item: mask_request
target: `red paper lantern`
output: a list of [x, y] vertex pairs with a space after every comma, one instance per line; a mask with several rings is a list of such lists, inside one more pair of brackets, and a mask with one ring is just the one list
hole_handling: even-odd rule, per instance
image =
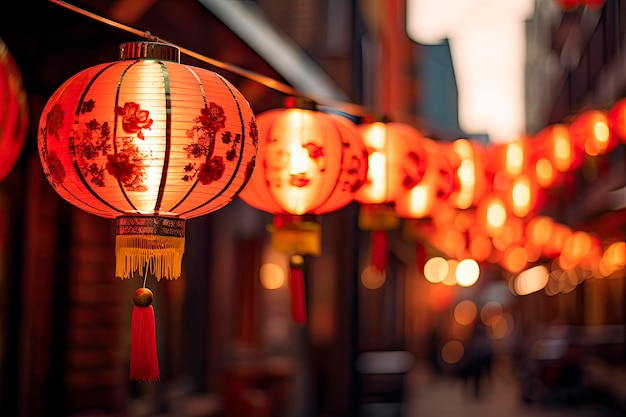
[[300, 324], [306, 322], [306, 312], [302, 255], [319, 255], [321, 251], [321, 231], [316, 216], [341, 209], [353, 201], [355, 191], [363, 184], [367, 171], [367, 153], [355, 124], [343, 116], [318, 111], [314, 103], [308, 99], [294, 99], [293, 108], [267, 110], [257, 116], [259, 140], [258, 163], [248, 185], [239, 195], [250, 206], [274, 215], [274, 223], [270, 228], [273, 248], [290, 255], [290, 283], [293, 321]]
[[23, 86], [20, 72], [14, 59], [4, 42], [0, 38], [0, 156], [0, 181], [4, 180], [16, 163], [23, 148], [28, 129], [29, 119], [29, 108], [26, 93]]
[[536, 139], [544, 150], [546, 157], [551, 161], [558, 172], [563, 173], [567, 173], [575, 171], [583, 164], [585, 157], [584, 151], [574, 143], [567, 125], [558, 123], [557, 124], [549, 125], [544, 128], [536, 135]]
[[448, 201], [451, 206], [459, 209], [467, 209], [471, 207], [475, 207], [489, 190], [490, 183], [485, 161], [486, 147], [478, 141], [460, 138], [446, 145], [443, 152], [447, 152], [452, 163], [455, 174], [455, 180], [456, 184], [455, 189], [448, 198]]
[[326, 214], [342, 208], [353, 201], [355, 192], [363, 183], [367, 170], [367, 153], [354, 123], [342, 116], [317, 111], [313, 103], [300, 103], [301, 108], [273, 109], [257, 115], [257, 122], [259, 137], [258, 163], [247, 187], [240, 195], [245, 202], [259, 210], [278, 215]]
[[[134, 42], [120, 45], [120, 61], [97, 65], [77, 73], [57, 89], [45, 106], [40, 120], [38, 147], [44, 173], [57, 193], [74, 206], [97, 216], [116, 219], [116, 276], [126, 279], [136, 274], [144, 277], [150, 272], [157, 280], [178, 278], [181, 274], [186, 219], [203, 215], [224, 207], [243, 189], [253, 170], [256, 155], [257, 133], [254, 115], [247, 101], [237, 89], [220, 75], [208, 70], [180, 64], [178, 48], [157, 42]], [[134, 366], [131, 353], [131, 379], [153, 380], [158, 378], [158, 363], [145, 369], [140, 365]], [[145, 290], [135, 301], [138, 308], [149, 306]]]
[[576, 117], [569, 127], [570, 135], [574, 144], [583, 151], [586, 155], [595, 156], [609, 153], [618, 145], [618, 139], [610, 129], [609, 122], [606, 112], [599, 110], [587, 110]]
[[428, 138], [422, 138], [421, 143], [425, 151], [425, 170], [422, 179], [413, 187], [404, 191], [394, 202], [394, 210], [401, 218], [421, 218], [428, 217], [441, 204], [447, 204], [447, 199], [454, 190], [456, 185], [455, 176], [452, 165], [448, 159], [446, 153], [441, 152], [442, 145], [438, 142]]
[[355, 200], [362, 205], [359, 220], [359, 225], [363, 230], [372, 230], [372, 264], [379, 273], [386, 271], [387, 251], [387, 236], [385, 231], [399, 226], [399, 220], [393, 210], [394, 201], [403, 193], [417, 185], [422, 179], [426, 170], [425, 150], [420, 143], [422, 136], [418, 130], [407, 124], [394, 122], [374, 122], [358, 126], [368, 154], [368, 167], [367, 180], [355, 195]]
[[607, 114], [608, 121], [610, 130], [621, 142], [626, 144], [626, 98], [623, 98], [616, 101], [611, 108]]

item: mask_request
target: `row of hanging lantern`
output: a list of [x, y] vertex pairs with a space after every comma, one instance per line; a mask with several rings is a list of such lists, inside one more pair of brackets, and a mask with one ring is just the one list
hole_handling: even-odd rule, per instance
[[417, 217], [429, 217], [429, 225], [422, 222], [410, 222], [416, 234], [422, 239], [431, 243], [450, 256], [458, 258], [472, 257], [477, 260], [498, 263], [511, 272], [518, 272], [540, 260], [557, 258], [562, 269], [571, 269], [579, 266], [586, 269], [598, 269], [602, 256], [602, 241], [592, 233], [571, 230], [567, 225], [558, 224], [552, 229], [546, 221], [540, 233], [548, 241], [540, 243], [533, 232], [534, 221], [545, 207], [546, 195], [571, 181], [586, 159], [609, 154], [621, 143], [626, 143], [625, 121], [626, 109], [626, 100], [620, 99], [607, 111], [589, 110], [574, 116], [570, 122], [548, 126], [533, 137], [522, 137], [503, 145], [488, 145], [483, 155], [488, 161], [482, 178], [487, 179], [487, 187], [482, 189], [480, 198], [473, 204], [462, 210], [451, 210], [449, 201], [432, 211], [430, 215], [423, 214]]
[[[291, 257], [293, 318], [299, 323], [306, 321], [301, 255], [318, 255], [321, 250], [320, 225], [315, 217], [338, 210], [354, 201], [360, 204], [359, 226], [372, 232], [372, 262], [380, 273], [386, 270], [387, 230], [399, 227], [400, 220], [429, 219], [428, 242], [460, 258], [472, 256], [478, 260], [506, 263], [492, 254], [507, 252], [524, 240], [524, 224], [541, 209], [540, 198], [535, 192], [559, 186], [559, 178], [577, 170], [585, 157], [609, 153], [620, 142], [626, 142], [626, 104], [619, 100], [609, 112], [591, 111], [576, 117], [572, 123], [549, 126], [533, 138], [522, 138], [505, 145], [486, 145], [466, 138], [443, 143], [425, 137], [413, 126], [386, 120], [357, 124], [345, 117], [319, 111], [313, 101], [294, 97], [286, 109], [271, 110], [255, 117], [246, 99], [229, 81], [212, 71], [181, 64], [179, 48], [164, 43], [143, 41], [120, 45], [120, 61], [98, 65], [79, 72], [60, 86], [47, 103], [39, 120], [38, 147], [43, 170], [54, 190], [67, 201], [90, 214], [116, 220], [116, 277], [143, 277], [143, 286], [135, 293], [132, 326], [131, 379], [146, 381], [159, 379], [151, 292], [146, 288], [146, 277], [173, 279], [179, 278], [184, 247], [185, 220], [219, 210], [238, 196], [251, 206], [273, 214], [272, 243]], [[9, 71], [13, 81], [2, 84], [11, 118], [3, 132], [19, 142], [24, 136], [25, 101], [15, 81], [15, 71]], [[456, 237], [449, 238], [454, 223]]]

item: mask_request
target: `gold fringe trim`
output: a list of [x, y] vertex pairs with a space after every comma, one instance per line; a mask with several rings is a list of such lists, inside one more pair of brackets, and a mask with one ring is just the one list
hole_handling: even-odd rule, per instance
[[181, 277], [182, 259], [184, 253], [185, 237], [147, 235], [117, 235], [115, 252], [116, 256], [116, 276], [124, 279], [129, 278], [136, 272], [143, 277], [146, 271], [154, 275], [158, 282], [161, 278], [174, 279]]

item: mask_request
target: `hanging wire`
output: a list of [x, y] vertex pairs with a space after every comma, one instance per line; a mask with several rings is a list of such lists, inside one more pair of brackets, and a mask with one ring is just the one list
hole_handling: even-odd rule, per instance
[[307, 98], [323, 106], [327, 106], [354, 116], [367, 116], [372, 115], [370, 111], [364, 107], [357, 104], [321, 98], [309, 97], [290, 86], [275, 79], [254, 72], [244, 68], [213, 59], [158, 37], [147, 31], [143, 31], [123, 24], [88, 11], [61, 0], [48, 0], [51, 2], [98, 21], [147, 39], [150, 41], [163, 43], [178, 48], [180, 52], [213, 66], [240, 76], [274, 90], [292, 96]]

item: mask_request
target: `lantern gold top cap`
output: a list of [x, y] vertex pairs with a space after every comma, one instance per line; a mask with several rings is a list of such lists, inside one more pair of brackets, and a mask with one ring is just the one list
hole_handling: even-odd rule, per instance
[[135, 42], [128, 42], [120, 45], [120, 60], [137, 59], [146, 59], [165, 60], [180, 63], [180, 49], [174, 46], [158, 42], [142, 41], [137, 41]]

